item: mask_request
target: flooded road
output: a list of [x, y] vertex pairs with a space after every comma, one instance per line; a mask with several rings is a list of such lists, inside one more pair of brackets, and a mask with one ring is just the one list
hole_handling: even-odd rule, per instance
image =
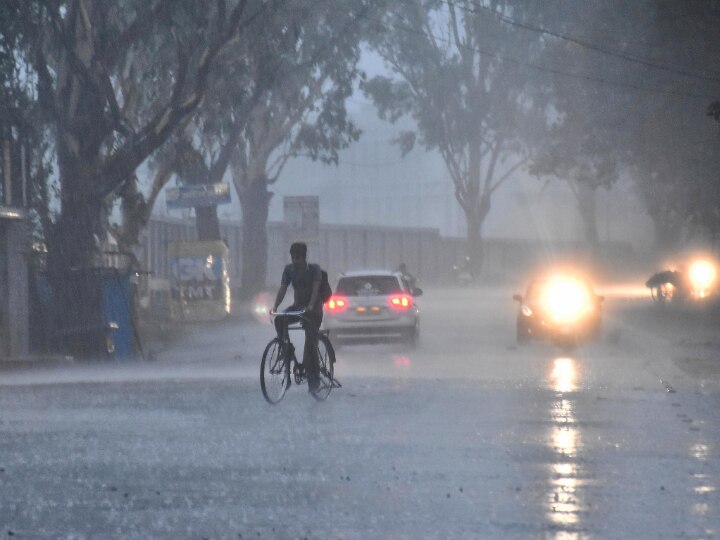
[[343, 384], [324, 404], [315, 402], [303, 387], [292, 387], [278, 407], [266, 404], [259, 390], [259, 355], [272, 333], [269, 325], [225, 324], [195, 334], [151, 363], [101, 365], [2, 373], [0, 396], [0, 534], [24, 538], [555, 538], [717, 538], [720, 519], [720, 379], [717, 368], [720, 361], [712, 328], [648, 310], [643, 298], [607, 297], [601, 338], [567, 354], [549, 343], [515, 344], [515, 308], [511, 290], [470, 289], [428, 290], [418, 301], [421, 311], [421, 341], [416, 350], [393, 344], [348, 346], [339, 349], [336, 375]]

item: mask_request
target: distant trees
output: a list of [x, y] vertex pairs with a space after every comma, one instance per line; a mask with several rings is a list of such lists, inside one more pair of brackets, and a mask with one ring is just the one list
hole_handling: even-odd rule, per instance
[[382, 30], [373, 42], [374, 47], [384, 60], [393, 76], [377, 76], [363, 85], [364, 90], [374, 101], [382, 118], [395, 122], [402, 117], [410, 117], [416, 128], [401, 134], [396, 141], [403, 153], [407, 153], [417, 142], [441, 155], [455, 190], [455, 196], [465, 215], [467, 227], [467, 252], [476, 270], [480, 267], [482, 254], [482, 227], [491, 209], [493, 195], [527, 160], [525, 132], [544, 120], [546, 112], [542, 85], [537, 83], [536, 72], [526, 66], [542, 55], [543, 43], [538, 34], [527, 36], [497, 18], [510, 12], [531, 19], [543, 9], [539, 4], [509, 0], [494, 0], [488, 4], [469, 0], [450, 2], [428, 0], [418, 1], [404, 0], [393, 4], [381, 22]]
[[[587, 21], [613, 21], [612, 28], [622, 34], [626, 22], [603, 3], [547, 5], [541, 21], [533, 21], [525, 30], [542, 33], [547, 41], [542, 65], [563, 67], [551, 71], [548, 91], [550, 105], [546, 128], [532, 143], [534, 151], [529, 169], [532, 175], [548, 179], [556, 178], [566, 183], [574, 197], [583, 227], [584, 240], [592, 250], [599, 246], [597, 223], [597, 193], [600, 188], [610, 189], [620, 177], [625, 141], [633, 130], [627, 111], [629, 89], [602, 83], [603, 79], [622, 81], [622, 67], [591, 46], [582, 35], [564, 33], [563, 28], [583, 28], [583, 34], [593, 34], [593, 28], [587, 26]], [[613, 37], [605, 34], [602, 43], [607, 48]]]
[[[268, 188], [276, 182], [289, 158], [301, 155], [328, 163], [337, 163], [338, 151], [358, 139], [359, 131], [346, 113], [345, 104], [362, 75], [357, 66], [360, 55], [360, 43], [368, 31], [369, 15], [381, 10], [383, 2], [364, 0], [294, 0], [285, 7], [276, 10], [266, 18], [264, 34], [256, 36], [257, 44], [237, 42], [218, 65], [218, 76], [211, 95], [198, 117], [198, 139], [207, 151], [214, 151], [218, 158], [229, 159], [232, 180], [240, 201], [243, 226], [243, 245], [241, 281], [241, 293], [247, 298], [264, 289], [266, 283], [267, 249], [266, 225], [272, 194]], [[217, 173], [223, 172], [228, 162], [218, 161], [214, 166]], [[245, 95], [237, 95], [237, 88], [245, 88]], [[242, 71], [236, 59], [242, 56]]]
[[649, 57], [664, 68], [643, 81], [643, 85], [652, 85], [663, 93], [647, 96], [636, 102], [643, 135], [632, 142], [629, 148], [638, 188], [656, 228], [656, 246], [661, 249], [674, 248], [694, 234], [715, 238], [720, 231], [720, 192], [718, 188], [720, 165], [718, 142], [720, 131], [705, 114], [720, 83], [720, 41], [717, 36], [720, 25], [720, 5], [712, 0], [699, 0], [691, 2], [674, 2], [670, 0], [658, 0], [650, 3], [654, 17], [649, 31], [643, 33]]
[[710, 203], [718, 171], [711, 149], [715, 142], [717, 130], [711, 127], [704, 114], [720, 79], [720, 42], [717, 38], [719, 4], [710, 0], [675, 2], [671, 0], [647, 0], [632, 3], [604, 0], [591, 5], [549, 4], [546, 11], [547, 29], [535, 22], [523, 25], [547, 36], [546, 60], [552, 65], [561, 67], [552, 87], [550, 129], [539, 145], [531, 170], [537, 174], [554, 176], [568, 181], [576, 193], [585, 195], [580, 207], [587, 241], [596, 243], [592, 195], [599, 186], [609, 187], [622, 175], [629, 176], [655, 227], [655, 247], [660, 250], [677, 248], [692, 234], [717, 228], [718, 201]]

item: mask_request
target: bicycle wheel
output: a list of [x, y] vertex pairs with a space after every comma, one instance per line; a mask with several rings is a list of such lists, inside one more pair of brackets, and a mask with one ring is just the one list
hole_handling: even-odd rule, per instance
[[262, 392], [264, 397], [269, 403], [276, 404], [282, 400], [289, 386], [290, 380], [290, 375], [289, 364], [283, 357], [280, 340], [276, 337], [268, 343], [263, 354], [260, 369], [260, 379]]
[[332, 390], [334, 378], [334, 372], [335, 354], [332, 345], [327, 336], [320, 334], [318, 341], [318, 349], [317, 356], [318, 360], [319, 376], [318, 386], [312, 394], [314, 398], [320, 401], [326, 400]]

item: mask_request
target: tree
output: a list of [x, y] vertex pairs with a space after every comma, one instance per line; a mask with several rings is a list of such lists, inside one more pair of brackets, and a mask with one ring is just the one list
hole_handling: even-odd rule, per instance
[[612, 149], [604, 148], [611, 144], [606, 133], [601, 133], [582, 122], [578, 125], [566, 117], [561, 123], [552, 129], [547, 141], [547, 146], [540, 155], [535, 158], [530, 169], [531, 173], [540, 176], [550, 176], [566, 181], [576, 201], [579, 215], [582, 221], [585, 240], [593, 250], [599, 246], [599, 236], [597, 228], [597, 204], [596, 200], [597, 190], [602, 187], [609, 189], [619, 177], [618, 162], [614, 158]]
[[541, 121], [545, 113], [540, 85], [532, 84], [534, 72], [526, 67], [542, 50], [542, 41], [535, 36], [521, 35], [496, 17], [517, 12], [532, 17], [538, 7], [511, 0], [494, 0], [488, 4], [467, 0], [454, 2], [426, 1], [404, 1], [395, 5], [382, 22], [385, 29], [372, 44], [385, 61], [393, 77], [377, 76], [364, 85], [365, 92], [374, 100], [381, 118], [394, 122], [406, 115], [414, 120], [415, 130], [403, 132], [396, 141], [405, 155], [418, 141], [428, 150], [437, 150], [442, 157], [454, 186], [456, 199], [464, 211], [467, 225], [467, 250], [476, 271], [480, 268], [482, 253], [482, 226], [491, 209], [493, 195], [527, 160], [521, 133], [531, 123]]
[[[233, 183], [240, 201], [243, 225], [243, 240], [241, 292], [245, 299], [264, 289], [266, 282], [267, 248], [266, 224], [272, 194], [268, 188], [277, 181], [288, 159], [301, 155], [331, 163], [337, 163], [337, 151], [358, 138], [359, 132], [347, 116], [344, 103], [353, 91], [354, 84], [362, 75], [357, 67], [360, 51], [359, 45], [367, 30], [369, 8], [380, 9], [381, 3], [349, 0], [299, 0], [271, 13], [264, 21], [264, 28], [247, 43], [238, 42], [219, 60], [217, 72], [220, 79], [213, 86], [212, 94], [195, 117], [196, 135], [193, 142], [216, 181], [224, 174], [229, 160]], [[243, 53], [243, 63], [236, 62], [241, 49]]]
[[[621, 34], [624, 22], [614, 20], [621, 17], [615, 10], [609, 10], [607, 3], [599, 2], [592, 5], [547, 5], [543, 20], [534, 22], [531, 26], [515, 20], [507, 23], [522, 25], [526, 31], [532, 31], [545, 35], [547, 39], [544, 55], [546, 66], [563, 66], [562, 70], [556, 69], [547, 88], [549, 104], [548, 127], [534, 143], [535, 149], [529, 171], [540, 178], [557, 179], [566, 182], [574, 197], [583, 226], [584, 239], [594, 251], [600, 243], [597, 224], [597, 191], [601, 188], [610, 189], [619, 178], [624, 156], [625, 139], [633, 131], [628, 120], [628, 96], [616, 87], [603, 81], [619, 80], [621, 69], [628, 69], [624, 63], [615, 63], [582, 38], [562, 33], [563, 27], [584, 28], [587, 20], [601, 20]], [[585, 27], [583, 33], [590, 33], [591, 29]], [[608, 35], [603, 44], [608, 45]]]
[[[278, 66], [277, 83], [263, 92], [249, 114], [247, 123], [233, 154], [231, 165], [233, 183], [240, 199], [243, 224], [243, 246], [241, 292], [246, 299], [265, 288], [267, 268], [267, 245], [266, 226], [272, 193], [267, 189], [278, 180], [285, 165], [290, 158], [301, 155], [329, 163], [337, 163], [337, 152], [359, 138], [359, 131], [347, 116], [344, 102], [353, 92], [354, 84], [361, 75], [357, 67], [360, 54], [359, 44], [366, 27], [365, 21], [358, 17], [369, 10], [365, 2], [326, 2], [324, 9], [312, 0], [306, 4], [296, 27], [294, 39], [285, 44], [286, 50], [279, 50], [284, 61]], [[259, 66], [266, 65], [266, 60], [261, 56], [256, 59]]]
[[[83, 287], [68, 289], [66, 277], [73, 268], [88, 268], [94, 265], [99, 238], [104, 234], [108, 203], [132, 181], [135, 169], [169, 138], [180, 123], [197, 108], [203, 97], [212, 63], [225, 44], [264, 9], [264, 3], [239, 0], [231, 5], [221, 0], [206, 3], [134, 0], [119, 4], [105, 0], [11, 0], [25, 31], [23, 38], [24, 53], [32, 65], [40, 103], [53, 120], [60, 190], [60, 210], [48, 236], [50, 276], [59, 302], [70, 310], [68, 318], [73, 319], [72, 306], [82, 307], [92, 301]], [[135, 94], [122, 94], [119, 81], [138, 68], [137, 80], [149, 85]], [[134, 118], [124, 115], [131, 105], [137, 105]]]
[[[720, 75], [711, 59], [718, 57], [717, 24], [718, 6], [710, 0], [680, 3], [669, 0], [650, 0], [632, 3], [604, 0], [588, 5], [549, 4], [546, 14], [550, 28], [519, 22], [517, 26], [543, 34], [548, 40], [547, 55], [559, 66], [557, 79], [551, 90], [554, 126], [533, 166], [535, 173], [554, 174], [584, 188], [584, 193], [591, 195], [598, 186], [610, 186], [621, 172], [628, 172], [633, 178], [648, 215], [655, 225], [655, 247], [661, 249], [674, 248], [685, 238], [690, 224], [700, 218], [696, 209], [706, 207], [700, 193], [709, 194], [708, 127], [702, 118], [703, 99], [720, 80]], [[580, 211], [586, 223], [587, 240], [595, 241], [594, 215], [589, 195]]]
[[[273, 15], [257, 18], [221, 52], [209, 74], [208, 95], [198, 108], [152, 158], [149, 163], [154, 175], [150, 191], [146, 198], [130, 191], [123, 204], [128, 210], [126, 224], [119, 231], [127, 245], [136, 245], [139, 229], [147, 223], [156, 199], [162, 189], [173, 176], [182, 184], [212, 184], [222, 181], [234, 150], [253, 104], [257, 102], [260, 93], [270, 84], [280, 84], [267, 74], [276, 73], [271, 65], [265, 63], [263, 72], [254, 71], [248, 60], [260, 50], [272, 49], [281, 29], [272, 25]], [[220, 239], [220, 229], [216, 206], [196, 208], [196, 226], [199, 240]], [[283, 10], [288, 2], [280, 0], [267, 7], [268, 14]], [[128, 81], [130, 87], [135, 81]]]
[[656, 69], [643, 80], [644, 86], [660, 91], [653, 94], [647, 93], [636, 101], [640, 126], [639, 137], [629, 142], [630, 163], [635, 169], [638, 188], [655, 225], [656, 247], [661, 250], [676, 250], [692, 233], [703, 230], [714, 238], [718, 232], [717, 214], [720, 203], [718, 198], [717, 131], [705, 114], [712, 111], [711, 96], [717, 95], [717, 84], [720, 80], [720, 43], [717, 39], [717, 29], [720, 24], [720, 6], [712, 0], [698, 0], [691, 2], [674, 2], [670, 0], [648, 2], [649, 9], [635, 17], [635, 27], [645, 26], [640, 34]]

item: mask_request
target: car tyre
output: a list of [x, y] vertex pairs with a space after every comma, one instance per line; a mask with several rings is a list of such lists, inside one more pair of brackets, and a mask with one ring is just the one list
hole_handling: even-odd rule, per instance
[[557, 344], [560, 348], [564, 354], [571, 354], [576, 350], [580, 343], [577, 338], [563, 338], [565, 339], [558, 340]]
[[404, 342], [409, 348], [414, 349], [417, 347], [419, 340], [420, 333], [419, 326], [417, 326], [412, 329], [408, 331], [405, 337]]
[[528, 329], [527, 325], [518, 320], [516, 327], [516, 340], [518, 345], [524, 345], [528, 343], [530, 339], [529, 329]]

